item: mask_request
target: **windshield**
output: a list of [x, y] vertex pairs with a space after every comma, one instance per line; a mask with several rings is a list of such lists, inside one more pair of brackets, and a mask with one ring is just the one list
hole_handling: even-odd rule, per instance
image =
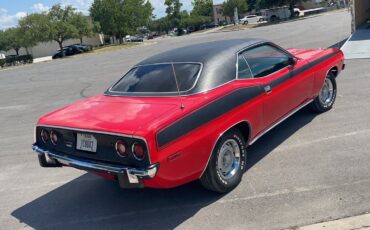
[[191, 89], [195, 84], [199, 75], [201, 67], [201, 64], [191, 63], [175, 63], [173, 64], [170, 63], [166, 64], [158, 64], [139, 66], [132, 69], [112, 87], [109, 91], [110, 93], [127, 94], [147, 94], [170, 93], [178, 93], [178, 87], [180, 92], [185, 92]]

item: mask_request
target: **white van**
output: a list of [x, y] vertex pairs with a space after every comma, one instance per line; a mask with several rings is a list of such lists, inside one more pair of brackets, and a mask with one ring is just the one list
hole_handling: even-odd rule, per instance
[[[291, 17], [291, 12], [288, 6], [282, 6], [284, 7], [280, 7], [274, 8], [261, 10], [262, 18], [263, 16], [264, 20], [273, 22], [275, 21], [287, 19]], [[301, 14], [300, 10], [298, 8], [294, 8], [294, 13], [296, 17], [300, 16]]]

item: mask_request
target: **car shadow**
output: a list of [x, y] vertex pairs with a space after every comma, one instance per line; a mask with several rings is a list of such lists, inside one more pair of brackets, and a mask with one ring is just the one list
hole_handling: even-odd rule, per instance
[[339, 48], [339, 49], [347, 42], [348, 38], [348, 37], [344, 39], [328, 47], [329, 48]]
[[[151, 189], [144, 189], [124, 190], [119, 188], [115, 182], [108, 181], [89, 174], [85, 174], [26, 204], [12, 212], [13, 217], [35, 229], [160, 229], [173, 229], [193, 217], [203, 208], [218, 201], [224, 196], [203, 189], [197, 181], [174, 189], [161, 190]], [[314, 119], [315, 115], [304, 109], [291, 117], [263, 137], [250, 147], [247, 168], [251, 168], [285, 140]]]
[[247, 170], [254, 166], [257, 163], [272, 151], [280, 145], [287, 139], [299, 130], [311, 122], [315, 118], [317, 114], [313, 113], [308, 107], [305, 107], [267, 133], [251, 146], [249, 147], [248, 152]]

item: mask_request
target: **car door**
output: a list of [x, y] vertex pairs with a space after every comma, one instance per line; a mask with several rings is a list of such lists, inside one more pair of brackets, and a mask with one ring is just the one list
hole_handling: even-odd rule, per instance
[[303, 61], [295, 58], [290, 54], [283, 50], [271, 44], [265, 44], [243, 51], [238, 55], [242, 55], [250, 69], [253, 78], [258, 79], [264, 90], [264, 99], [263, 118], [264, 124], [268, 127], [274, 124], [280, 120], [285, 116], [305, 102], [310, 95], [312, 88], [314, 78], [303, 75], [296, 75], [294, 70], [304, 65]]
[[249, 20], [248, 18], [249, 23], [256, 23], [257, 21], [257, 16], [253, 15], [249, 16]]

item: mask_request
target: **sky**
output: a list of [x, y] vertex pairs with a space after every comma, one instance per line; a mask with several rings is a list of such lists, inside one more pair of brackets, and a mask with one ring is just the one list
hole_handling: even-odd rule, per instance
[[[15, 26], [18, 20], [23, 17], [30, 13], [36, 13], [46, 11], [53, 5], [59, 3], [63, 5], [71, 5], [78, 10], [87, 15], [88, 15], [88, 11], [93, 1], [94, 0], [0, 0], [0, 29], [4, 29]], [[165, 11], [164, 0], [149, 0], [152, 4], [155, 9], [153, 13], [159, 18], [165, 15]], [[188, 11], [192, 9], [191, 0], [181, 0], [183, 5], [182, 9], [188, 10]], [[214, 0], [214, 4], [217, 4], [223, 2], [223, 0]]]

